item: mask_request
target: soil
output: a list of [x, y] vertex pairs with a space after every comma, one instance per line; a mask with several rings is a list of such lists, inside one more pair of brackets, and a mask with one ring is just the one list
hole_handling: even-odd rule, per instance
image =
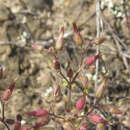
[[[28, 111], [33, 110], [40, 108], [47, 108], [48, 106], [45, 100], [49, 97], [52, 91], [52, 87], [54, 83], [52, 76], [56, 74], [52, 63], [54, 57], [50, 54], [47, 51], [44, 47], [50, 40], [52, 44], [54, 44], [59, 32], [59, 28], [64, 25], [65, 29], [66, 36], [65, 39], [67, 45], [72, 43], [72, 23], [76, 22], [80, 30], [86, 44], [95, 39], [96, 35], [96, 5], [94, 0], [28, 0], [15, 0], [11, 1], [7, 0], [0, 0], [0, 57], [0, 65], [3, 69], [3, 74], [0, 80], [0, 96], [3, 92], [12, 82], [16, 81], [16, 88], [11, 98], [7, 104], [5, 109], [6, 113], [5, 113], [8, 118], [14, 118], [17, 114], [21, 114]], [[130, 72], [129, 74], [130, 67], [129, 65], [130, 61], [127, 57], [127, 64], [120, 53], [119, 54], [120, 50], [129, 53], [127, 53], [129, 57], [130, 44], [129, 31], [128, 26], [127, 19], [118, 18], [114, 16], [109, 8], [104, 8], [102, 11], [104, 17], [106, 21], [110, 24], [111, 28], [106, 26], [103, 27], [102, 36], [107, 38], [106, 42], [100, 45], [100, 49], [102, 56], [104, 62], [109, 73], [109, 87], [108, 85], [109, 100], [111, 103], [116, 105], [122, 109], [122, 110], [126, 109], [130, 110], [130, 95], [129, 97], [130, 92], [129, 88], [130, 84]], [[130, 117], [125, 116], [121, 118], [121, 119], [124, 126], [122, 130], [129, 128], [130, 130]], [[62, 62], [66, 62], [68, 56], [66, 52], [58, 54]], [[117, 41], [118, 43], [115, 42], [112, 37], [115, 34], [120, 38], [127, 48], [127, 49], [121, 44]], [[31, 45], [35, 43], [42, 43], [41, 47], [38, 49], [34, 49]], [[87, 54], [90, 55], [95, 53], [96, 45], [93, 48], [89, 50]], [[46, 128], [42, 128], [41, 130], [47, 130], [55, 129], [50, 127], [50, 123]], [[0, 123], [0, 130], [5, 130], [4, 126]], [[117, 3], [122, 0], [113, 0], [113, 4]], [[25, 117], [24, 121], [28, 122], [31, 120]], [[100, 71], [103, 71], [103, 67], [100, 67]], [[78, 56], [79, 60], [82, 56]], [[111, 32], [114, 30], [115, 33]]]

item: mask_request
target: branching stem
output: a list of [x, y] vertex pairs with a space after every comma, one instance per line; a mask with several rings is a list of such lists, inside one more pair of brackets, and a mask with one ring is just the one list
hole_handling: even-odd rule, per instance
[[[97, 32], [96, 37], [99, 38], [100, 36], [101, 31], [100, 28], [100, 23], [101, 25], [100, 21], [101, 17], [100, 16], [100, 5], [101, 1], [100, 0], [96, 0], [96, 22], [97, 30], [96, 28]], [[99, 61], [97, 58], [96, 65], [96, 73], [95, 86], [95, 90], [96, 90], [98, 83], [98, 75], [99, 65]], [[99, 53], [99, 47], [98, 45], [96, 50], [97, 56]]]
[[10, 129], [8, 125], [5, 121], [5, 106], [4, 102], [0, 99], [1, 107], [1, 112], [2, 116], [1, 114], [1, 120], [0, 121], [4, 124], [7, 129], [7, 130], [11, 130]]

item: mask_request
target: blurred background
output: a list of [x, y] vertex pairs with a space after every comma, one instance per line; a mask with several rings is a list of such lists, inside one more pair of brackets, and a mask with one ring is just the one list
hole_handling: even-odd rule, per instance
[[[52, 86], [53, 82], [52, 77], [52, 72], [55, 73], [55, 72], [52, 66], [52, 57], [50, 56], [44, 51], [43, 46], [54, 43], [58, 35], [60, 26], [65, 26], [65, 41], [68, 43], [74, 42], [72, 40], [72, 23], [76, 22], [79, 28], [86, 44], [96, 38], [96, 4], [95, 0], [11, 0], [0, 0], [0, 67], [3, 68], [3, 73], [1, 74], [0, 85], [0, 95], [6, 87], [11, 83], [17, 78], [16, 83], [17, 87], [10, 101], [7, 105], [7, 113], [6, 113], [8, 117], [14, 117], [17, 113], [21, 113], [28, 110], [43, 107], [48, 107], [43, 99], [48, 97], [52, 91]], [[110, 101], [114, 102], [122, 109], [130, 109], [130, 102], [129, 98], [130, 90], [130, 45], [130, 0], [101, 0], [101, 14], [103, 18], [101, 25], [101, 36], [108, 38], [105, 43], [100, 46], [103, 59], [105, 62], [110, 74], [111, 81], [109, 85], [109, 89]], [[130, 116], [128, 117], [122, 117], [123, 124], [126, 128], [130, 128]], [[35, 44], [37, 43], [42, 43], [41, 48], [37, 49], [34, 49], [30, 47], [31, 44]], [[0, 124], [0, 130], [4, 129]], [[66, 58], [66, 53], [62, 55]], [[90, 50], [91, 53], [94, 50]]]

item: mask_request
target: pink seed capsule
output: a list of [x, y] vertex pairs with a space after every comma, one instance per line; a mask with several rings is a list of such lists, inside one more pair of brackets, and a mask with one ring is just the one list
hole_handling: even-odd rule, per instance
[[83, 109], [86, 103], [86, 100], [84, 96], [82, 96], [76, 103], [76, 109], [79, 111]]
[[104, 124], [104, 125], [108, 124], [108, 121], [102, 118], [100, 115], [96, 114], [90, 114], [87, 116], [90, 121], [95, 124], [100, 123]]
[[20, 130], [21, 128], [21, 122], [17, 121], [16, 121], [14, 125], [14, 129], [12, 130]]
[[57, 51], [62, 49], [64, 44], [64, 37], [63, 39], [64, 35], [64, 27], [61, 27], [59, 36], [55, 44], [55, 48]]
[[23, 125], [20, 130], [30, 130], [31, 128], [31, 126], [27, 125]]
[[85, 65], [89, 66], [96, 62], [96, 61], [99, 57], [99, 55], [95, 55], [97, 56], [91, 56], [85, 59]]
[[48, 124], [49, 122], [49, 118], [43, 118], [45, 119], [41, 119], [36, 122], [34, 126], [34, 128], [39, 128], [44, 126]]
[[82, 45], [83, 44], [83, 40], [79, 30], [76, 24], [77, 23], [73, 23], [73, 27], [74, 33], [73, 39], [77, 45]]
[[16, 87], [15, 84], [16, 83], [14, 83], [10, 85], [9, 88], [6, 89], [3, 94], [2, 99], [4, 101], [8, 101], [12, 94], [15, 87]]
[[49, 114], [50, 113], [46, 110], [42, 109], [39, 109], [31, 112], [27, 112], [27, 115], [37, 117], [48, 116]]

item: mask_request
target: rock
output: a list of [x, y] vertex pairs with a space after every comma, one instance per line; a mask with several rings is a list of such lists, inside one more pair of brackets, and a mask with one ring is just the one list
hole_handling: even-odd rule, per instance
[[57, 114], [62, 115], [65, 113], [66, 106], [65, 108], [66, 104], [64, 100], [62, 101], [58, 103], [57, 102], [54, 108], [54, 112]]
[[51, 83], [51, 77], [49, 72], [47, 71], [40, 71], [39, 76], [38, 74], [36, 81], [37, 79], [37, 82], [43, 86], [47, 85], [50, 81]]
[[6, 31], [6, 27], [2, 24], [2, 26], [0, 26], [0, 41], [3, 42], [7, 41]]
[[2, 22], [9, 19], [10, 12], [8, 8], [2, 4], [0, 6], [0, 22]]
[[127, 118], [123, 120], [122, 123], [124, 126], [130, 128], [130, 118], [126, 117]]
[[49, 7], [51, 8], [53, 4], [53, 1], [51, 0], [24, 0], [24, 1], [26, 4], [26, 6], [33, 10], [42, 10]]
[[4, 45], [6, 46], [1, 46], [0, 49], [0, 57], [1, 61], [5, 61], [7, 57], [8, 57], [11, 52], [11, 50], [10, 46]]
[[[30, 63], [28, 71], [29, 75], [34, 75], [38, 72], [39, 68], [38, 68], [37, 64], [33, 63]], [[26, 64], [25, 63], [25, 65], [26, 65]]]

